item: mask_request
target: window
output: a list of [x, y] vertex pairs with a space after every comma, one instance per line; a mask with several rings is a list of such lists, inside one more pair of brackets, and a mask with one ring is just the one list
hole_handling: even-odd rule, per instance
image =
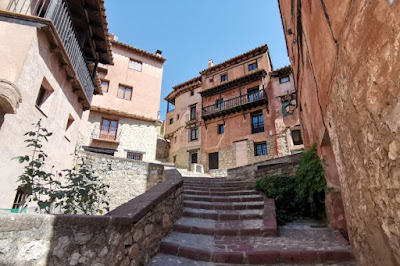
[[118, 98], [119, 98], [130, 101], [132, 96], [132, 88], [127, 87], [122, 85], [119, 85], [118, 96], [117, 94]]
[[39, 90], [38, 95], [36, 99], [36, 106], [38, 107], [42, 107], [42, 106], [50, 96], [53, 92], [53, 90], [47, 89], [42, 85]]
[[190, 121], [196, 120], [196, 105], [192, 106], [190, 108]]
[[25, 191], [20, 187], [18, 187], [17, 191], [12, 208], [13, 209], [20, 209], [25, 202], [25, 201], [28, 197], [28, 195], [26, 191]]
[[198, 154], [196, 153], [192, 153], [191, 156], [191, 163], [193, 164], [197, 164], [198, 162], [197, 157], [198, 159]]
[[129, 66], [129, 68], [137, 71], [142, 71], [142, 62], [134, 60], [135, 59], [130, 59]]
[[213, 77], [212, 79], [211, 77], [209, 80], [209, 83], [213, 83], [214, 81]]
[[250, 63], [248, 66], [248, 70], [250, 71], [254, 70], [258, 68], [257, 62], [252, 62], [254, 63]]
[[224, 82], [228, 80], [228, 78], [227, 74], [223, 74], [222, 76], [221, 74], [221, 82]]
[[292, 130], [291, 133], [294, 146], [295, 145], [303, 145], [303, 141], [302, 139], [301, 132], [298, 128], [298, 130]]
[[260, 93], [259, 88], [258, 86], [247, 90], [248, 100], [250, 102], [260, 100]]
[[290, 80], [289, 76], [282, 76], [284, 77], [280, 77], [279, 80], [280, 84], [289, 82]]
[[176, 120], [179, 120], [180, 116], [178, 113], [177, 116]]
[[173, 118], [170, 118], [169, 121], [169, 125], [173, 124]]
[[194, 95], [194, 91], [191, 91], [190, 94], [190, 96], [193, 96]]
[[109, 81], [105, 80], [101, 80], [101, 88], [103, 93], [107, 93], [109, 88]]
[[251, 118], [252, 118], [251, 122], [252, 134], [263, 132], [264, 132], [264, 121], [262, 112], [258, 112], [251, 114]]
[[118, 121], [116, 120], [104, 119], [103, 117], [102, 121], [101, 128], [99, 136], [100, 139], [115, 140], [117, 135], [118, 123]]
[[177, 143], [177, 137], [174, 137], [174, 142]]
[[175, 163], [177, 158], [176, 154], [174, 157], [173, 155], [173, 162]]
[[137, 160], [141, 161], [143, 157], [143, 154], [132, 152], [127, 152], [127, 158], [130, 159]]
[[224, 134], [224, 124], [219, 124], [218, 127], [218, 134]]
[[216, 106], [218, 109], [222, 109], [224, 104], [223, 103], [223, 99], [220, 99], [216, 101]]
[[255, 143], [254, 146], [254, 154], [255, 156], [266, 155], [268, 154], [267, 146], [266, 142], [262, 142], [260, 143]]
[[191, 128], [189, 132], [190, 133], [189, 138], [190, 141], [193, 141], [198, 139], [198, 128]]

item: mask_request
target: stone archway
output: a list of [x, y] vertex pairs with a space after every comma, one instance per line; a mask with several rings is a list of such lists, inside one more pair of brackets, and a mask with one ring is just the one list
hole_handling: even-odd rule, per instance
[[9, 81], [8, 80], [0, 79], [0, 130], [4, 120], [4, 116], [7, 114], [15, 114], [19, 105], [22, 101], [22, 98], [20, 90], [18, 89], [16, 85]]

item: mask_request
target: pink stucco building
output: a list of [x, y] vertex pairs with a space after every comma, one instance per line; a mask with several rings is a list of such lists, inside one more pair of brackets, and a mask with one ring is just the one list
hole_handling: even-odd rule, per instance
[[32, 153], [26, 146], [24, 133], [32, 129], [32, 124], [41, 119], [43, 126], [53, 134], [43, 148], [48, 155], [46, 167], [49, 171], [54, 165], [54, 171], [71, 168], [76, 144], [79, 137], [79, 130], [84, 110], [88, 110], [94, 93], [101, 93], [100, 82], [96, 77], [96, 67], [98, 63], [108, 64], [112, 62], [111, 48], [108, 39], [108, 32], [103, 1], [87, 0], [85, 5], [79, 1], [68, 0], [32, 1], [22, 1], [0, 0], [0, 165], [0, 209], [11, 209], [23, 195], [23, 191], [18, 190], [17, 180], [24, 168], [13, 157]]
[[112, 45], [112, 52], [114, 60], [114, 65], [99, 67], [103, 95], [94, 96], [90, 111], [86, 112], [87, 122], [82, 129], [82, 137], [80, 144], [84, 150], [111, 155], [122, 158], [147, 161], [155, 161], [158, 129], [161, 124], [159, 120], [159, 113], [163, 65], [166, 59], [161, 56], [161, 51], [157, 50], [154, 54], [118, 41], [113, 36]]

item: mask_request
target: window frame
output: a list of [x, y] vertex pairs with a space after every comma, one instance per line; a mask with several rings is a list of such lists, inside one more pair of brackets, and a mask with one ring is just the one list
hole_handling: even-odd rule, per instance
[[215, 103], [217, 109], [223, 109], [224, 107], [224, 101], [222, 97], [221, 99], [217, 99], [216, 101], [216, 105]]
[[223, 82], [227, 82], [228, 80], [228, 74], [226, 73], [222, 74], [220, 76], [220, 82], [222, 83]]
[[[192, 127], [194, 128], [190, 128], [189, 131], [189, 141], [194, 141], [198, 140], [199, 135], [198, 132], [198, 127]], [[195, 132], [194, 139], [193, 137], [193, 133], [191, 132]]]
[[[251, 134], [255, 134], [265, 132], [265, 125], [263, 113], [262, 111], [256, 111], [258, 112], [251, 113]], [[255, 128], [255, 124], [253, 118], [254, 118], [257, 117], [257, 123], [256, 121], [257, 126]], [[262, 121], [259, 120], [260, 116], [262, 119]]]
[[252, 62], [248, 64], [248, 69], [249, 73], [251, 71], [257, 70], [258, 68], [258, 62], [256, 61], [254, 62]]
[[[268, 155], [268, 146], [266, 141], [262, 142], [255, 142], [254, 145], [254, 156], [259, 156]], [[261, 153], [258, 153], [259, 150], [258, 149], [259, 146], [261, 146]], [[264, 146], [265, 144], [265, 148]]]
[[[127, 157], [125, 158], [132, 160], [139, 161], [143, 161], [143, 155], [144, 154], [130, 151], [127, 151]], [[131, 157], [133, 158], [130, 158]]]
[[[190, 121], [193, 121], [197, 119], [197, 106], [195, 105], [191, 105], [190, 108], [190, 118], [189, 116]], [[194, 109], [194, 113], [193, 111]]]
[[[290, 75], [287, 75], [279, 77], [279, 83], [282, 84], [290, 82]], [[287, 78], [287, 80], [284, 79]]]
[[170, 118], [168, 122], [168, 125], [172, 125], [173, 123], [173, 118]]
[[194, 91], [190, 91], [190, 96], [194, 96]]
[[[301, 131], [298, 127], [297, 129], [292, 129], [290, 130], [292, 141], [294, 146], [297, 146], [304, 145], [304, 143], [302, 137]], [[299, 132], [297, 133], [296, 133], [300, 139], [301, 143], [300, 144], [296, 144], [294, 138], [293, 132]]]
[[[143, 62], [132, 58], [131, 57], [128, 64], [128, 68], [139, 72], [142, 72], [143, 68]], [[138, 63], [140, 65], [140, 69], [134, 68], [136, 67], [131, 67], [131, 62]]]
[[218, 124], [217, 127], [217, 134], [224, 134], [225, 132], [225, 125], [223, 124]]
[[[101, 83], [101, 89], [103, 93], [108, 93], [109, 91], [110, 81], [105, 79], [100, 79]], [[103, 89], [103, 82], [106, 82], [107, 84], [107, 89], [105, 92]]]
[[[102, 120], [100, 128], [99, 138], [101, 139], [105, 139], [109, 140], [111, 139], [107, 137], [105, 138], [100, 137], [103, 136], [114, 136], [110, 134], [110, 131], [112, 122], [116, 122], [115, 132], [114, 137], [110, 140], [116, 140], [119, 126], [119, 120], [107, 118], [102, 117]], [[104, 123], [105, 120], [109, 121], [108, 131], [107, 129], [108, 134], [102, 134], [103, 130], [102, 131]]]
[[261, 95], [259, 86], [254, 86], [256, 87], [248, 88], [247, 91], [247, 98], [249, 102], [252, 102], [257, 101], [261, 99]]
[[[131, 101], [132, 99], [133, 91], [133, 87], [122, 84], [119, 84], [118, 88], [117, 97], [118, 98], [124, 100]], [[128, 99], [126, 99], [126, 90], [129, 89], [131, 91], [130, 98]], [[119, 93], [121, 88], [124, 88], [123, 93], [123, 98], [119, 97]]]

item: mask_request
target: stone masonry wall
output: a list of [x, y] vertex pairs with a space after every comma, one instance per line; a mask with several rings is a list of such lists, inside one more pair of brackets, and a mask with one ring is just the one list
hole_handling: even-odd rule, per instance
[[157, 141], [156, 156], [156, 160], [168, 161], [169, 151], [169, 146], [168, 142], [164, 139], [162, 138], [158, 138]]
[[[328, 184], [341, 191], [344, 213], [339, 214], [346, 217], [350, 241], [359, 265], [400, 265], [400, 97], [400, 1], [376, 0], [372, 1], [362, 0], [327, 1], [279, 0], [287, 46], [293, 69], [297, 78], [298, 97], [301, 110], [302, 130], [306, 146], [317, 143], [319, 154], [323, 158]], [[340, 200], [336, 197], [329, 200], [332, 204], [332, 210], [338, 210], [334, 205], [340, 205]], [[332, 217], [338, 217], [333, 212]]]
[[86, 164], [91, 165], [92, 167], [103, 181], [110, 186], [108, 190], [108, 194], [111, 210], [142, 194], [151, 188], [159, 182], [163, 180], [164, 176], [164, 169], [162, 165], [140, 161], [119, 158], [107, 155], [88, 152], [78, 152], [74, 162], [79, 163], [84, 160]]
[[38, 266], [51, 265], [89, 265], [102, 266], [125, 265], [144, 265], [158, 252], [162, 238], [170, 232], [173, 224], [181, 215], [183, 208], [183, 200], [182, 196], [183, 186], [182, 178], [177, 170], [167, 170], [167, 180], [157, 185], [144, 194], [119, 207], [105, 216], [57, 215], [44, 215], [10, 214], [0, 216], [0, 265], [33, 265]]

